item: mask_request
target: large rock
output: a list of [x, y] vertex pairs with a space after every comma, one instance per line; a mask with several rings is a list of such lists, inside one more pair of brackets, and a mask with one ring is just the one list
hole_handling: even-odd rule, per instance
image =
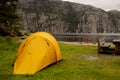
[[120, 12], [115, 10], [109, 11], [107, 12], [99, 8], [96, 8], [92, 6], [88, 5], [78, 4], [76, 3], [64, 2], [60, 0], [40, 0], [20, 0], [19, 4], [18, 5], [20, 14], [23, 19], [22, 23], [21, 21], [21, 26], [23, 26], [25, 30], [32, 32], [41, 31], [45, 31], [53, 33], [71, 33], [69, 32], [78, 33], [119, 33], [120, 31]]

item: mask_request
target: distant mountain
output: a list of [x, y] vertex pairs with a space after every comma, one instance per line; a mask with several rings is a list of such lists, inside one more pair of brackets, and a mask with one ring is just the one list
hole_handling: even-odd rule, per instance
[[32, 32], [41, 31], [46, 31], [52, 33], [119, 33], [120, 31], [120, 12], [115, 10], [109, 11], [107, 12], [99, 8], [96, 8], [92, 6], [88, 5], [73, 3], [68, 2], [64, 2], [60, 0], [56, 1], [57, 0], [20, 0], [18, 4], [19, 12], [23, 20], [21, 23], [21, 26], [23, 26], [25, 30]]

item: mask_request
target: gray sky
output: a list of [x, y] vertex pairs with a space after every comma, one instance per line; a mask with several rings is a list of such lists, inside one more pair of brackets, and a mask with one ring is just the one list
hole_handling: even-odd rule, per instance
[[119, 10], [120, 12], [120, 0], [62, 0], [65, 1], [76, 2], [77, 3], [86, 4], [94, 6], [98, 8], [101, 8], [107, 11], [110, 10]]

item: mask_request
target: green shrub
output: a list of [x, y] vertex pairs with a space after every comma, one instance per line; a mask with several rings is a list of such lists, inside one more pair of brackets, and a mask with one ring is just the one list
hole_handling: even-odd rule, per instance
[[12, 37], [8, 36], [6, 36], [5, 39], [7, 42], [12, 42]]
[[0, 36], [0, 43], [5, 42], [5, 38], [2, 36]]

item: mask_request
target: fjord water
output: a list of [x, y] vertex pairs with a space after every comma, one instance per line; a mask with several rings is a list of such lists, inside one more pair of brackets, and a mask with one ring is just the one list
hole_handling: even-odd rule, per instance
[[88, 42], [95, 43], [99, 40], [97, 39], [103, 38], [106, 40], [104, 41], [111, 42], [116, 39], [120, 39], [120, 33], [100, 33], [96, 34], [92, 33], [63, 33], [61, 34], [53, 34], [56, 38], [58, 41], [65, 41], [74, 42], [72, 41], [79, 42]]

